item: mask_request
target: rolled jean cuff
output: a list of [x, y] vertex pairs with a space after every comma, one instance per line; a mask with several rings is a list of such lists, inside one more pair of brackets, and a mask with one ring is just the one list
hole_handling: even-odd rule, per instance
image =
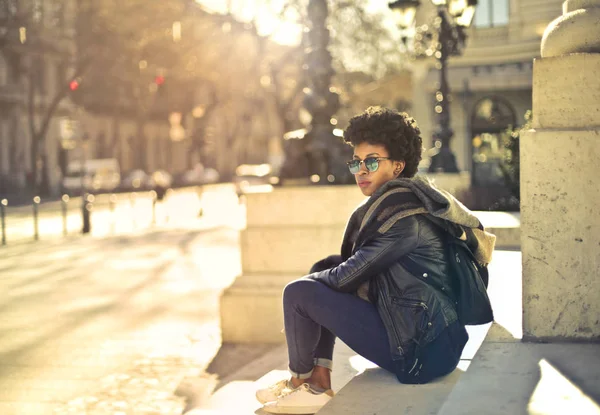
[[294, 371], [290, 368], [289, 367], [289, 372], [293, 378], [301, 379], [302, 380], [310, 378], [312, 374], [313, 370], [313, 369], [306, 373], [301, 373], [303, 374]]
[[328, 369], [331, 370], [333, 369], [333, 364], [332, 360], [324, 358], [315, 358], [314, 361], [314, 365], [317, 365]]

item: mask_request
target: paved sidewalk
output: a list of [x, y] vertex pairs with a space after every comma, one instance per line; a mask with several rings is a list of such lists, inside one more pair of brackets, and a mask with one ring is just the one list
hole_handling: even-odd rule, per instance
[[153, 230], [106, 238], [75, 238], [10, 246], [0, 249], [0, 415], [82, 414], [181, 414], [186, 405], [186, 395], [174, 393], [186, 377], [195, 379], [195, 393], [211, 392], [217, 381], [215, 377], [205, 374], [205, 369], [221, 347], [218, 312], [218, 297], [240, 272], [238, 230], [224, 227], [212, 229], [205, 224], [194, 228]]

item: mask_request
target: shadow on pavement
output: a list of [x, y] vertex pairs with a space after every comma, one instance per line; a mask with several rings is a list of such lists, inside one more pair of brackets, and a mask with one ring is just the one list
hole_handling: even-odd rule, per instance
[[243, 381], [249, 381], [253, 382], [260, 378], [273, 368], [271, 359], [266, 355], [282, 347], [277, 344], [244, 344], [224, 343], [206, 369], [204, 373], [197, 377], [184, 379], [177, 389], [175, 393], [186, 400], [186, 406], [183, 412], [187, 412], [195, 408], [203, 408], [215, 393], [224, 386], [232, 382]]

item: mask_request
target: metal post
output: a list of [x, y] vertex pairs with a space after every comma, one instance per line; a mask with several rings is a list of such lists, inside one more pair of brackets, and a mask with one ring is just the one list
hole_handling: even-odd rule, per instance
[[82, 213], [82, 233], [85, 234], [90, 233], [91, 229], [90, 216], [90, 211], [88, 208], [88, 204], [86, 200], [87, 199], [87, 195], [83, 195], [85, 196], [82, 196], [82, 203], [81, 207]]
[[86, 234], [91, 232], [91, 213], [93, 206], [94, 196], [91, 194], [87, 194], [85, 198], [83, 198], [82, 207], [82, 216], [83, 220], [82, 233]]
[[440, 70], [440, 86], [436, 94], [435, 112], [438, 117], [438, 127], [434, 134], [435, 147], [440, 151], [432, 157], [431, 164], [429, 168], [429, 172], [433, 172], [442, 171], [448, 173], [455, 173], [459, 171], [456, 164], [456, 159], [450, 148], [450, 142], [454, 134], [453, 130], [450, 126], [450, 103], [449, 99], [450, 91], [449, 85], [447, 79], [447, 61], [451, 51], [451, 44], [448, 42], [456, 42], [453, 35], [453, 29], [443, 10], [439, 8], [438, 17], [440, 20], [438, 49], [434, 54], [438, 61], [438, 66]]
[[[91, 224], [90, 217], [91, 205], [88, 205], [88, 196], [86, 190], [86, 186], [85, 179], [87, 178], [86, 159], [86, 134], [79, 131], [79, 140], [81, 152], [81, 164], [80, 168], [81, 172], [81, 202], [82, 224], [82, 233], [87, 234], [91, 232]], [[83, 109], [79, 106], [78, 111], [81, 115]]]
[[68, 206], [69, 196], [65, 194], [65, 195], [62, 196], [61, 201], [62, 214], [63, 224], [63, 236], [67, 236], [68, 232], [67, 221]]
[[6, 234], [5, 213], [5, 209], [8, 204], [8, 203], [7, 199], [3, 199], [0, 203], [0, 215], [1, 219], [2, 235], [2, 245], [6, 245]]
[[156, 212], [157, 196], [157, 192], [153, 190], [150, 193], [152, 200], [152, 225], [156, 225]]
[[33, 199], [33, 210], [34, 230], [34, 239], [35, 241], [39, 240], [39, 236], [38, 215], [38, 207], [41, 200], [39, 196], [35, 196]]

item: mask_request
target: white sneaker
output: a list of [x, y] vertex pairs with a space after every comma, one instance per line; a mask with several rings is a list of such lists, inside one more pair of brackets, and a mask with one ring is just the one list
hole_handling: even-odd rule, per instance
[[268, 413], [283, 414], [314, 414], [324, 406], [333, 397], [333, 392], [331, 389], [320, 393], [313, 390], [308, 383], [304, 383], [297, 388], [290, 391], [285, 392], [274, 402], [267, 403], [262, 409]]
[[284, 379], [266, 388], [256, 390], [256, 397], [259, 402], [263, 404], [270, 402], [276, 401], [284, 392], [293, 390], [294, 389], [287, 379]]

